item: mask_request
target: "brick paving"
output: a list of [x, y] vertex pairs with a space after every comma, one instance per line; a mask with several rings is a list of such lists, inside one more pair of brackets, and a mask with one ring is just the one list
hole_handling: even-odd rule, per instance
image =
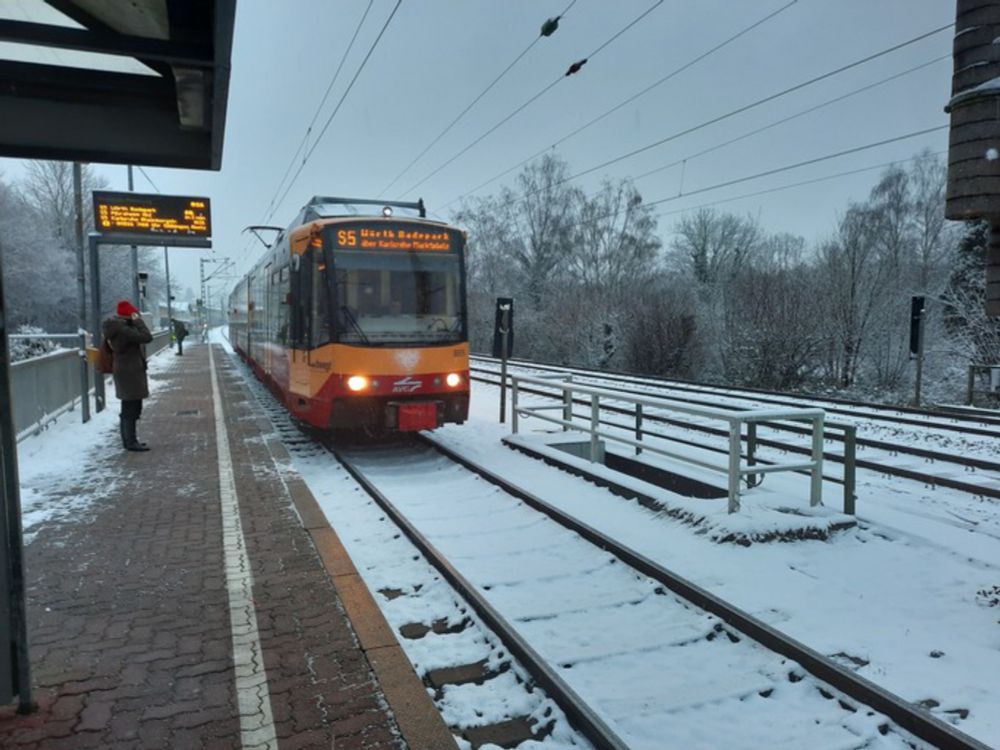
[[[147, 406], [138, 432], [154, 449], [147, 454], [121, 451], [116, 433], [104, 435], [109, 449], [82, 470], [78, 485], [60, 491], [64, 496], [102, 490], [103, 498], [74, 522], [45, 524], [26, 547], [31, 665], [38, 712], [20, 717], [11, 706], [0, 710], [0, 747], [23, 750], [158, 748], [219, 750], [242, 747], [233, 662], [208, 349], [197, 345], [159, 376], [167, 380]], [[360, 648], [333, 583], [290, 499], [286, 466], [278, 459], [270, 426], [259, 414], [227, 357], [215, 349], [246, 546], [254, 578], [253, 595], [279, 749], [374, 750], [406, 747], [370, 664], [377, 662]]]

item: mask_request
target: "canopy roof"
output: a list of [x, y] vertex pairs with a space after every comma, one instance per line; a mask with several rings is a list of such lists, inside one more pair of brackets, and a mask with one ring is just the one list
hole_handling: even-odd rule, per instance
[[0, 0], [0, 150], [0, 156], [100, 162], [218, 170], [221, 165], [236, 0], [38, 0], [13, 3]]

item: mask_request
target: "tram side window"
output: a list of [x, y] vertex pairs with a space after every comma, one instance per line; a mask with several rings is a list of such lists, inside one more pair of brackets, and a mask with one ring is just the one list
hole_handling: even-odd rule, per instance
[[311, 252], [313, 269], [311, 274], [312, 282], [311, 296], [312, 304], [311, 322], [312, 336], [312, 347], [317, 347], [330, 342], [330, 327], [328, 321], [328, 296], [326, 282], [326, 265], [323, 261], [321, 252]]
[[286, 266], [272, 274], [271, 303], [270, 308], [273, 324], [272, 330], [274, 341], [282, 346], [288, 346], [289, 307], [288, 294], [290, 289], [288, 268]]

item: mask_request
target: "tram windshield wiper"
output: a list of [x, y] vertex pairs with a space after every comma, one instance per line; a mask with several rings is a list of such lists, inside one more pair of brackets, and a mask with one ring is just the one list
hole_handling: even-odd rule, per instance
[[354, 314], [347, 305], [341, 305], [339, 308], [344, 317], [351, 325], [354, 331], [360, 338], [362, 342], [367, 345], [371, 343]]

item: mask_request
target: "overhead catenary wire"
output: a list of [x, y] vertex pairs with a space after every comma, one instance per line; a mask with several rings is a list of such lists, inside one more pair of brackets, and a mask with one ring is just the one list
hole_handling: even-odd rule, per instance
[[[546, 36], [543, 25], [543, 32], [536, 36], [529, 45], [522, 50], [504, 69], [411, 161], [380, 191], [377, 197], [381, 197], [405, 174], [465, 116], [523, 57], [542, 39]], [[572, 0], [561, 12], [557, 17], [561, 19], [570, 11], [578, 0]]]
[[693, 159], [715, 151], [801, 117], [903, 77], [943, 61], [952, 59], [951, 53], [934, 58], [921, 64], [853, 90], [749, 131], [740, 135], [669, 163], [644, 172], [631, 178], [636, 181], [673, 167], [685, 164]]
[[140, 166], [136, 165], [136, 167], [146, 180], [153, 188], [157, 193], [161, 193], [160, 189], [156, 185], [145, 170]]
[[720, 51], [727, 46], [795, 5], [799, 0], [792, 0], [783, 6], [759, 19], [702, 53], [657, 80], [549, 145], [501, 172], [445, 204], [444, 209], [451, 205], [532, 161], [550, 150], [555, 148], [656, 88], [705, 59]]
[[[402, 192], [403, 197], [408, 195], [444, 169], [541, 97], [565, 79], [567, 75], [562, 72], [559, 76], [466, 146], [417, 182]], [[664, 0], [659, 0], [655, 3], [583, 59], [591, 60], [602, 51], [662, 4]]]
[[[563, 184], [600, 169], [717, 123], [784, 96], [840, 74], [916, 43], [951, 28], [955, 24], [949, 23], [912, 38], [814, 77], [735, 109], [675, 133], [615, 158], [573, 174], [547, 186], [549, 188]], [[519, 200], [522, 202], [535, 193], [529, 192]]]
[[651, 143], [568, 176], [554, 184], [562, 184], [650, 150], [671, 141], [727, 119], [812, 85], [916, 43], [953, 27], [954, 21], [865, 57], [799, 83], [713, 118], [660, 139]]
[[[686, 192], [651, 201], [645, 201], [640, 205], [647, 206], [660, 205], [693, 196], [792, 170], [895, 143], [944, 130], [951, 126], [947, 124], [923, 129], [828, 154], [718, 183]], [[617, 209], [606, 213], [588, 217], [588, 221], [618, 218], [624, 209]], [[578, 225], [579, 221], [566, 225], [570, 227]], [[624, 211], [634, 210], [635, 206], [629, 206]]]
[[333, 111], [328, 118], [311, 146], [304, 156], [301, 163], [278, 201], [274, 206], [271, 215], [280, 207], [311, 157], [319, 145], [360, 75], [382, 38], [402, 3], [402, 0], [398, 0], [379, 32], [339, 100]]
[[[336, 70], [330, 80], [323, 97], [303, 135], [301, 142], [291, 158], [270, 200], [264, 210], [264, 223], [269, 222], [276, 209], [275, 202], [297, 159], [308, 141], [309, 136], [339, 76], [343, 66], [366, 20], [375, 0], [370, 0], [362, 16], [356, 26], [353, 35], [342, 56]], [[251, 248], [252, 238], [244, 245], [243, 256]]]
[[943, 124], [878, 141], [795, 163], [719, 183], [680, 194], [644, 203], [648, 206], [658, 205], [705, 192], [715, 190], [791, 170], [890, 144], [941, 131], [949, 128], [950, 124]]
[[[922, 157], [922, 153], [908, 158], [890, 161], [851, 170], [843, 171], [828, 175], [746, 193], [719, 200], [681, 208], [655, 212], [653, 216], [660, 217], [689, 212], [768, 194], [827, 181], [839, 178], [892, 167], [901, 163], [912, 161]], [[935, 157], [945, 155], [947, 151], [928, 152]], [[682, 198], [688, 196], [682, 195], [677, 198]]]
[[292, 156], [264, 213], [266, 217], [265, 221], [269, 221], [272, 215], [272, 208], [277, 197], [280, 193], [286, 180], [295, 164], [296, 160], [307, 144], [309, 136], [338, 79], [347, 58], [365, 22], [374, 3], [374, 0], [370, 0], [354, 31], [349, 43], [343, 53], [337, 67], [315, 112], [303, 135], [301, 142]]

